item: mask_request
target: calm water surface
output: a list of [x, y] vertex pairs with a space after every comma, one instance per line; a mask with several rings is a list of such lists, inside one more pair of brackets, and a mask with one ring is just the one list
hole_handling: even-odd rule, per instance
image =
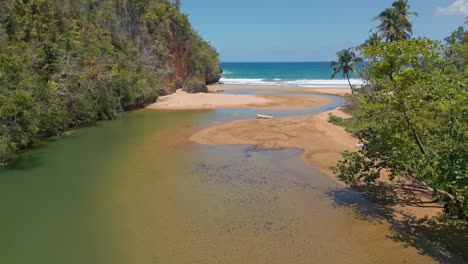
[[[23, 154], [16, 164], [0, 172], [0, 257], [1, 263], [69, 264], [78, 263], [140, 263], [406, 263], [429, 263], [433, 259], [421, 255], [415, 250], [389, 238], [390, 233], [388, 223], [373, 223], [360, 219], [352, 209], [336, 206], [336, 199], [330, 193], [340, 193], [345, 197], [367, 203], [359, 194], [344, 189], [300, 160], [301, 151], [296, 149], [274, 150], [262, 150], [247, 146], [203, 146], [190, 143], [187, 137], [202, 127], [239, 118], [251, 118], [260, 110], [242, 109], [223, 109], [225, 110], [158, 112], [142, 111], [126, 114], [120, 119], [77, 130], [67, 137], [49, 140], [36, 148]], [[340, 100], [331, 96], [332, 104], [323, 108], [306, 111], [262, 111], [280, 116], [327, 110], [338, 105]]]

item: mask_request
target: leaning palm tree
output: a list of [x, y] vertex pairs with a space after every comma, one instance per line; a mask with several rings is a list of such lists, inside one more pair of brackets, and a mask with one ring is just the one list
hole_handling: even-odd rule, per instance
[[363, 61], [361, 57], [356, 56], [355, 52], [350, 48], [349, 49], [345, 49], [337, 53], [337, 55], [338, 61], [333, 61], [329, 67], [333, 68], [333, 72], [331, 76], [332, 80], [338, 73], [342, 71], [343, 73], [343, 78], [347, 78], [352, 94], [354, 94], [354, 90], [352, 84], [351, 84], [349, 75], [350, 71], [354, 73], [356, 75], [358, 75], [358, 70], [356, 66], [356, 64], [361, 62]]
[[415, 16], [419, 15], [415, 12], [410, 11], [410, 7], [408, 4], [408, 0], [398, 0], [392, 4], [392, 7], [386, 9], [373, 19], [376, 21], [380, 21], [380, 24], [375, 28], [380, 37], [388, 41], [409, 40], [412, 34], [412, 28], [413, 24], [410, 16]]

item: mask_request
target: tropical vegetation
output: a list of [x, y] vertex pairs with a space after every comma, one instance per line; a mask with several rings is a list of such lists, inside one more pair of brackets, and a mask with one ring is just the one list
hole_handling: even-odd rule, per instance
[[[376, 181], [385, 172], [391, 180], [401, 177], [408, 177], [420, 182], [433, 192], [436, 199], [444, 203], [448, 217], [468, 220], [468, 81], [467, 75], [468, 41], [468, 33], [462, 26], [458, 29], [442, 43], [424, 38], [410, 39], [412, 30], [407, 18], [414, 13], [408, 12], [407, 1], [398, 1], [393, 4], [391, 13], [398, 11], [399, 15], [386, 16], [387, 9], [380, 16], [394, 21], [380, 20], [382, 24], [377, 27], [377, 32], [385, 41], [360, 46], [359, 48], [366, 63], [360, 75], [367, 84], [357, 90], [351, 101], [358, 105], [352, 112], [353, 117], [343, 124], [363, 141], [365, 147], [353, 152], [347, 151], [343, 153], [343, 159], [333, 169], [339, 178], [347, 183], [353, 184], [361, 182], [367, 183]], [[402, 27], [391, 27], [381, 26], [392, 24]]]
[[155, 101], [159, 94], [170, 92], [183, 87], [192, 91], [205, 90], [205, 84], [219, 79], [220, 72], [217, 52], [210, 44], [202, 40], [192, 28], [186, 15], [179, 12], [180, 1], [158, 0], [85, 0], [81, 1], [67, 0], [16, 0], [12, 1], [0, 1], [0, 83], [0, 167], [12, 160], [18, 152], [44, 137], [58, 135], [71, 128], [90, 124], [98, 120], [114, 118], [120, 112], [142, 107], [146, 103]]

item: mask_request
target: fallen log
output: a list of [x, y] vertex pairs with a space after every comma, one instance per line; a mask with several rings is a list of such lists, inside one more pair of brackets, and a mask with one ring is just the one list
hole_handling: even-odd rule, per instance
[[260, 114], [256, 114], [256, 119], [273, 119], [273, 116], [264, 115]]

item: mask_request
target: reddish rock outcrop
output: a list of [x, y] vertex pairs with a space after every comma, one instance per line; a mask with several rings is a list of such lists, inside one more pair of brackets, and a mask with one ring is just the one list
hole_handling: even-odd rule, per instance
[[183, 82], [187, 77], [191, 47], [190, 41], [181, 38], [181, 34], [176, 27], [172, 27], [172, 37], [169, 43], [169, 49], [170, 51], [168, 61], [168, 66], [170, 70], [169, 74], [166, 78], [164, 82], [164, 91], [166, 94], [170, 94], [174, 92], [178, 89], [183, 87]]

